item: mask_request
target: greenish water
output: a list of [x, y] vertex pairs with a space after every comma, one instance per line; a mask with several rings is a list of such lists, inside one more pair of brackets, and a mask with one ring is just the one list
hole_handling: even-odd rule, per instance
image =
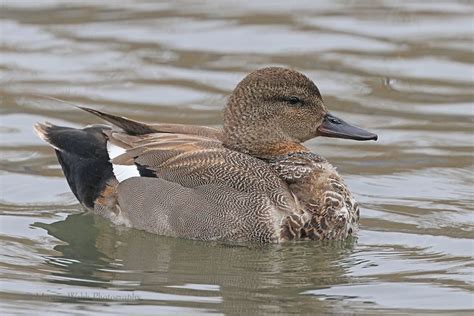
[[[91, 1], [73, 2], [51, 0], [38, 2], [2, 1], [1, 18], [0, 94], [1, 98], [0, 157], [0, 310], [2, 314], [79, 315], [98, 313], [114, 315], [147, 314], [225, 314], [231, 315], [320, 314], [471, 314], [474, 309], [473, 125], [473, 18], [474, 7], [467, 1], [378, 1], [362, 2], [340, 1]], [[330, 139], [315, 139], [306, 144], [336, 165], [362, 206], [360, 238], [344, 242], [307, 242], [265, 246], [204, 243], [163, 237], [113, 226], [104, 220], [83, 212], [66, 185], [52, 150], [33, 135], [32, 126], [37, 120], [79, 126], [100, 121], [65, 104], [37, 97], [43, 94], [141, 120], [216, 125], [221, 123], [221, 111], [232, 88], [248, 72], [267, 65], [284, 65], [303, 71], [317, 83], [329, 108], [337, 115], [379, 134], [379, 142], [362, 143]]]

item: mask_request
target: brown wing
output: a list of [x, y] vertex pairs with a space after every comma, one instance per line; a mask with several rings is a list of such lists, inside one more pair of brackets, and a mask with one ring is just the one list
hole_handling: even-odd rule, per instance
[[280, 219], [295, 208], [295, 201], [287, 186], [266, 163], [250, 156], [227, 149], [215, 138], [192, 135], [159, 133], [135, 136], [115, 131], [105, 131], [110, 143], [127, 151], [111, 160], [114, 165], [137, 166], [141, 176], [128, 178], [120, 183], [117, 190], [121, 221], [131, 226], [159, 234], [209, 240], [237, 240], [276, 241], [277, 237], [276, 231]]
[[158, 133], [139, 136], [132, 136], [120, 132], [106, 131], [106, 135], [111, 143], [126, 149], [125, 153], [111, 160], [112, 164], [127, 165], [137, 165], [152, 172], [154, 176], [178, 183], [184, 186], [192, 187], [196, 185], [218, 183], [246, 191], [253, 191], [257, 189], [264, 192], [280, 189], [287, 189], [286, 185], [266, 163], [253, 157], [225, 148], [220, 141], [210, 138], [195, 135], [167, 134]]

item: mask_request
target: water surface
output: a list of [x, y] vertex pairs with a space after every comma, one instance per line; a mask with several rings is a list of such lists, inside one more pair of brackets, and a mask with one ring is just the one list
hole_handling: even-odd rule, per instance
[[[467, 314], [474, 309], [473, 284], [473, 183], [474, 176], [473, 159], [473, 6], [467, 1], [410, 2], [388, 1], [353, 2], [349, 1], [88, 1], [77, 2], [55, 1], [2, 1], [1, 20], [0, 234], [1, 310], [8, 314], [151, 314], [252, 314], [379, 313]], [[215, 244], [168, 238], [112, 226], [105, 220], [83, 213], [66, 184], [52, 150], [32, 134], [32, 126], [37, 120], [77, 126], [100, 122], [69, 105], [41, 98], [39, 93], [140, 120], [219, 125], [225, 100], [237, 82], [253, 69], [270, 65], [288, 66], [304, 72], [317, 83], [329, 108], [338, 115], [379, 134], [379, 142], [362, 143], [330, 139], [311, 140], [306, 145], [334, 163], [362, 205], [362, 228], [358, 239], [345, 242], [317, 242], [267, 246]]]

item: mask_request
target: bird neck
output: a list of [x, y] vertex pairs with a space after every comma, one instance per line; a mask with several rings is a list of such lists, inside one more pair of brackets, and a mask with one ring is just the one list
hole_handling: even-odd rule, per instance
[[245, 153], [258, 158], [270, 158], [284, 155], [296, 152], [309, 152], [309, 149], [298, 142], [290, 139], [286, 139], [273, 130], [269, 135], [269, 129], [265, 128], [259, 128], [248, 130], [224, 129], [223, 143], [225, 147], [240, 152]]

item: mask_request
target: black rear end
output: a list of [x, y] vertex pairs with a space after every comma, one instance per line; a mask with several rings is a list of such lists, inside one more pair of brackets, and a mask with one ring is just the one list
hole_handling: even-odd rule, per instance
[[76, 198], [86, 207], [90, 209], [94, 209], [94, 202], [101, 193], [108, 181], [114, 178], [112, 165], [109, 161], [107, 149], [107, 139], [103, 132], [111, 128], [104, 125], [95, 125], [80, 129], [57, 126], [49, 124], [36, 124], [35, 129], [36, 133], [44, 140], [50, 144], [55, 148], [57, 157], [69, 185]]

